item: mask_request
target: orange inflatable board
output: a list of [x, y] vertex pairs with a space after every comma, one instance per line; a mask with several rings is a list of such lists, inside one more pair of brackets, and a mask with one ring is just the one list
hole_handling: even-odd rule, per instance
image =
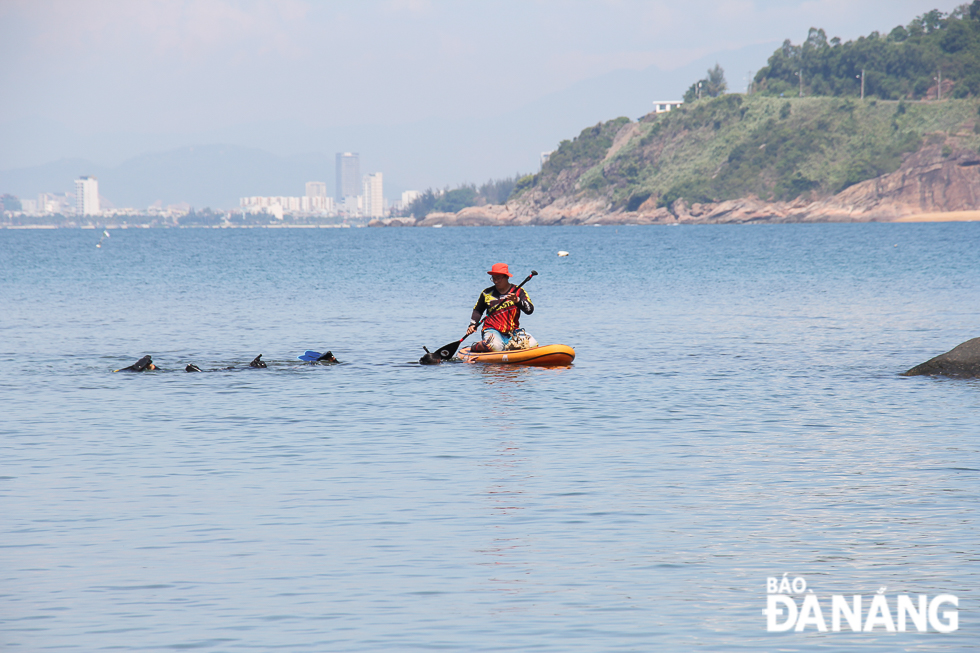
[[575, 350], [567, 345], [553, 344], [526, 349], [497, 352], [473, 353], [468, 346], [459, 352], [458, 357], [465, 362], [473, 363], [506, 364], [544, 366], [566, 366], [571, 364], [575, 357]]

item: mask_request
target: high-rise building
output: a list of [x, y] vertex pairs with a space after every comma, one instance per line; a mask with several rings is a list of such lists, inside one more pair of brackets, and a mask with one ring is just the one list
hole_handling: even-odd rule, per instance
[[384, 213], [384, 203], [383, 192], [382, 173], [378, 172], [364, 176], [363, 185], [364, 209], [363, 213], [367, 217], [383, 217]]
[[37, 206], [38, 212], [44, 214], [52, 214], [57, 213], [66, 214], [72, 209], [73, 205], [77, 205], [77, 197], [69, 193], [40, 193], [38, 197]]
[[336, 197], [338, 202], [342, 202], [348, 197], [355, 197], [359, 195], [361, 191], [361, 180], [359, 164], [359, 157], [358, 153], [345, 152], [336, 154]]
[[312, 198], [316, 197], [323, 198], [327, 197], [326, 182], [306, 182], [306, 197]]
[[76, 213], [80, 215], [98, 215], [100, 212], [98, 187], [98, 183], [96, 177], [86, 176], [78, 178], [75, 182], [76, 206]]
[[308, 195], [301, 197], [289, 197], [281, 196], [267, 197], [263, 196], [241, 197], [238, 205], [252, 213], [268, 212], [275, 206], [279, 206], [284, 213], [322, 213], [329, 214], [334, 212], [334, 203], [332, 198], [324, 196], [312, 196]]
[[359, 196], [346, 196], [342, 205], [343, 211], [350, 217], [360, 216], [362, 211], [362, 203], [363, 197]]

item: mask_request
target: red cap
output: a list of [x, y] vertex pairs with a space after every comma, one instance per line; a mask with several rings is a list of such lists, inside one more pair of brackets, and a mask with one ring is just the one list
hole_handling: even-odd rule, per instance
[[491, 268], [488, 274], [493, 275], [505, 275], [509, 277], [513, 276], [509, 272], [507, 264], [503, 263], [495, 263]]

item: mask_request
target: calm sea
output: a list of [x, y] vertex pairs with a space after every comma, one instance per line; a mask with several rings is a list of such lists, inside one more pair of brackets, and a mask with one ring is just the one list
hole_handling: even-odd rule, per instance
[[[848, 224], [674, 227], [395, 229], [115, 230], [99, 249], [97, 230], [0, 231], [0, 649], [6, 651], [758, 651], [966, 651], [980, 648], [980, 381], [899, 377], [900, 372], [980, 334], [980, 224]], [[539, 342], [571, 344], [579, 355], [570, 369], [416, 365], [422, 352], [461, 337], [490, 264], [508, 262], [518, 280], [537, 269], [527, 288], [537, 310], [522, 322]], [[862, 595], [864, 614], [881, 588], [896, 619], [898, 594], [959, 597], [956, 632], [850, 631], [767, 632], [767, 578], [802, 578], [819, 600], [829, 630], [831, 594]], [[309, 368], [295, 358], [306, 349], [332, 350], [342, 365]], [[145, 354], [152, 355], [161, 372], [112, 374]], [[261, 353], [269, 369], [246, 368]], [[187, 375], [189, 361], [211, 372]]]

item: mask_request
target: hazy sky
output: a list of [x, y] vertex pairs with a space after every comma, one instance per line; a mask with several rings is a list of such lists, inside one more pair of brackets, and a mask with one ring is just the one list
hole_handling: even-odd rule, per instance
[[687, 0], [683, 2], [612, 0], [359, 0], [354, 2], [187, 0], [156, 1], [110, 0], [4, 0], [0, 5], [0, 85], [6, 98], [0, 105], [0, 121], [40, 115], [89, 129], [196, 131], [233, 121], [292, 119], [333, 124], [396, 123], [458, 113], [493, 114], [590, 77], [617, 69], [674, 68], [712, 52], [788, 36], [799, 42], [811, 25], [848, 39], [875, 29], [888, 29], [934, 7], [948, 11], [960, 3], [944, 0]]

